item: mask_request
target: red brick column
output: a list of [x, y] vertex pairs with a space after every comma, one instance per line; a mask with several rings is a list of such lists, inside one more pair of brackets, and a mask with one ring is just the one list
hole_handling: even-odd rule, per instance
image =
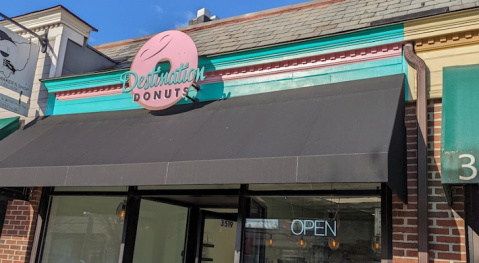
[[[453, 198], [454, 204], [451, 208], [447, 205], [441, 181], [440, 168], [442, 101], [438, 100], [429, 100], [428, 109], [428, 167], [429, 203], [428, 207], [429, 243], [429, 261], [436, 263], [466, 263], [466, 246], [464, 222], [464, 203], [462, 187], [453, 188]], [[418, 230], [417, 224], [417, 125], [415, 111], [415, 104], [407, 104], [406, 109], [406, 115], [405, 120], [407, 132], [407, 151], [408, 205], [403, 204], [397, 196], [393, 196], [393, 263], [414, 263], [418, 262], [417, 254], [418, 250], [417, 239]]]
[[0, 263], [26, 263], [30, 261], [30, 254], [32, 250], [39, 204], [41, 196], [41, 188], [33, 188], [30, 197], [30, 202], [16, 200], [8, 202], [7, 211], [3, 228], [0, 238]]

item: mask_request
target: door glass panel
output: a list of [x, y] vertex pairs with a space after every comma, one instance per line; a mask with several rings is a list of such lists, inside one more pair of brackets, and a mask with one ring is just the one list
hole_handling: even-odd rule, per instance
[[236, 222], [228, 220], [222, 219], [209, 219], [205, 219], [203, 240], [202, 257], [202, 262], [214, 261], [220, 263], [233, 263], [234, 261], [235, 242], [236, 232]]
[[175, 206], [147, 200], [142, 200], [141, 202], [134, 256], [133, 263], [183, 263], [183, 253], [185, 241], [185, 235], [188, 209], [184, 207]]

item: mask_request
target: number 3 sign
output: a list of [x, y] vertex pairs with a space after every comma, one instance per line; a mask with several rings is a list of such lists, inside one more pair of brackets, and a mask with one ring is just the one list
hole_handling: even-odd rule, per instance
[[473, 166], [475, 162], [475, 158], [473, 155], [469, 154], [461, 154], [463, 155], [459, 155], [459, 159], [465, 158], [469, 158], [470, 162], [466, 164], [462, 164], [462, 167], [470, 169], [472, 171], [472, 175], [470, 176], [459, 176], [459, 179], [462, 180], [468, 181], [474, 179], [477, 175], [477, 169]]

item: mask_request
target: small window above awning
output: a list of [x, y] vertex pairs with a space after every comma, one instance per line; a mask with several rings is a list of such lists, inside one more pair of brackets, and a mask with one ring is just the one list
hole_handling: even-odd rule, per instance
[[5, 138], [17, 130], [18, 130], [19, 126], [19, 117], [10, 117], [12, 118], [8, 118], [0, 119], [0, 140], [4, 139]]
[[386, 182], [402, 199], [406, 201], [406, 149], [404, 119], [404, 74], [391, 76], [294, 89], [192, 104], [178, 105], [159, 112], [139, 110], [94, 113], [45, 117], [15, 133], [0, 143], [0, 184], [6, 186], [115, 186], [138, 185], [293, 183]]

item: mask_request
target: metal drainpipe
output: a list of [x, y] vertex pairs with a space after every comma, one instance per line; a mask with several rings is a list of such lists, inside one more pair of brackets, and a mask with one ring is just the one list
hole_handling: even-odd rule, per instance
[[414, 49], [411, 43], [404, 44], [404, 56], [407, 61], [417, 72], [417, 98], [416, 105], [417, 127], [417, 180], [418, 226], [418, 263], [428, 263], [428, 186], [427, 163], [427, 77], [427, 68], [424, 61], [414, 53]]

